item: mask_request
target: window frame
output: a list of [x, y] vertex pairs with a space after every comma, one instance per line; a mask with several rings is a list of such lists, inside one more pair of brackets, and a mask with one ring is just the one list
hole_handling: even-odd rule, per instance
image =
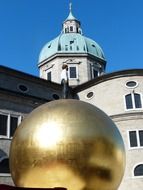
[[[25, 93], [29, 92], [29, 88], [26, 84], [22, 83], [19, 83], [17, 86], [17, 88], [20, 92]], [[21, 87], [22, 86], [26, 88], [26, 90], [22, 90]]]
[[69, 27], [65, 27], [65, 33], [69, 33]]
[[[99, 70], [93, 67], [92, 68], [92, 79], [94, 79], [99, 76]], [[94, 75], [94, 71], [98, 72], [97, 73], [97, 76]]]
[[[92, 64], [90, 65], [91, 79], [94, 79], [100, 75], [99, 68], [96, 64]], [[94, 70], [95, 71], [97, 72], [97, 76], [95, 78], [94, 74]], [[98, 64], [98, 63], [97, 62], [97, 64]]]
[[[1, 173], [0, 171], [0, 177], [11, 177], [11, 173]], [[3, 156], [0, 160], [1, 163], [4, 159], [10, 159], [6, 156]]]
[[[52, 70], [50, 68], [48, 71], [47, 69], [46, 76], [47, 81], [53, 81], [52, 80]], [[48, 74], [51, 73], [50, 76], [51, 74], [50, 79], [51, 80], [48, 80]]]
[[0, 115], [4, 115], [7, 116], [7, 122], [6, 131], [6, 135], [1, 135], [0, 133], [0, 139], [12, 139], [11, 135], [10, 134], [10, 117], [14, 117], [17, 118], [17, 126], [21, 123], [22, 119], [22, 116], [20, 114], [8, 113], [0, 111]]
[[[129, 80], [127, 81], [126, 82], [125, 87], [129, 89], [136, 89], [134, 88], [138, 87], [138, 82], [134, 80]], [[132, 87], [131, 85], [131, 87], [126, 84], [130, 82], [135, 82], [136, 84], [136, 85]]]
[[[75, 80], [76, 78], [76, 81], [79, 77], [78, 76], [78, 65], [72, 64], [73, 65], [68, 65], [68, 76], [69, 80]], [[76, 69], [76, 77], [75, 78], [71, 78], [70, 75], [70, 69], [71, 67], [75, 67]]]
[[[138, 149], [143, 149], [143, 146], [140, 145], [140, 142], [139, 131], [143, 131], [143, 129], [134, 129], [130, 130], [127, 130], [127, 134], [128, 144], [128, 148], [129, 150]], [[129, 132], [131, 132], [134, 131], [136, 132], [137, 146], [133, 147], [131, 147], [130, 138]]]
[[[142, 94], [137, 92], [131, 92], [129, 93], [124, 95], [124, 103], [125, 111], [139, 110], [143, 110], [143, 105]], [[136, 94], [140, 95], [141, 107], [142, 108], [136, 108], [135, 105], [135, 98], [134, 94]], [[126, 102], [126, 97], [127, 95], [131, 95], [131, 97], [133, 108], [129, 108], [128, 110]]]
[[[94, 96], [94, 91], [88, 91], [85, 96], [85, 98], [89, 100], [93, 98]], [[93, 93], [91, 97], [86, 96], [90, 93]]]
[[143, 178], [143, 174], [142, 176], [135, 176], [134, 173], [135, 168], [139, 165], [143, 165], [143, 162], [140, 162], [138, 163], [133, 166], [132, 173], [132, 178]]
[[11, 177], [11, 173], [0, 173], [0, 177]]
[[74, 27], [72, 26], [69, 27], [70, 32], [73, 32], [74, 31]]

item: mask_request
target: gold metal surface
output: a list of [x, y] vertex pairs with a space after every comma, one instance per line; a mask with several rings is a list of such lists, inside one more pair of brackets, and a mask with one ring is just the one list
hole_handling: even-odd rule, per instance
[[13, 180], [16, 186], [23, 187], [39, 187], [43, 188], [60, 187], [65, 187], [69, 190], [116, 190], [123, 176], [125, 164], [125, 154], [123, 141], [119, 132], [115, 125], [106, 114], [94, 106], [84, 102], [76, 100], [69, 100], [58, 100], [43, 105], [36, 109], [25, 119], [17, 129], [11, 144], [10, 155], [10, 167]]

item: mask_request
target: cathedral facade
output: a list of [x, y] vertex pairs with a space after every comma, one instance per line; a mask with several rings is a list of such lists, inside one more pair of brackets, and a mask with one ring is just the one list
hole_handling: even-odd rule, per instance
[[106, 60], [102, 48], [93, 40], [83, 35], [80, 21], [74, 17], [70, 9], [69, 15], [63, 23], [61, 33], [54, 39], [47, 43], [40, 52], [38, 67], [39, 67], [40, 78], [2, 66], [0, 66], [0, 183], [13, 184], [12, 181], [9, 169], [9, 153], [10, 143], [13, 136], [14, 132], [17, 127], [27, 114], [37, 107], [47, 102], [59, 99], [62, 97], [61, 75], [62, 66], [65, 62], [68, 66], [69, 90], [68, 97], [86, 102], [87, 102], [98, 107], [106, 113], [116, 124], [123, 138], [126, 151], [126, 167], [124, 176], [121, 184], [118, 190], [128, 190], [141, 189], [143, 184], [143, 101], [143, 69], [125, 70], [110, 73], [106, 73]]

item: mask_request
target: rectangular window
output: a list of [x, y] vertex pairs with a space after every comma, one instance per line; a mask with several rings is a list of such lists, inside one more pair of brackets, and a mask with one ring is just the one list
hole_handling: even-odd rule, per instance
[[135, 130], [133, 131], [129, 131], [129, 139], [130, 147], [132, 148], [136, 147], [137, 148], [143, 147], [143, 130]]
[[69, 69], [69, 78], [73, 79], [76, 78], [77, 78], [77, 68], [74, 66], [70, 66]]
[[7, 115], [5, 114], [0, 114], [0, 137], [11, 138], [13, 136], [16, 129], [18, 125], [19, 123], [20, 125], [21, 120], [21, 116], [8, 114]]
[[68, 45], [65, 45], [65, 51], [68, 51]]
[[139, 133], [140, 146], [143, 146], [143, 130], [140, 130]]
[[91, 78], [92, 79], [93, 79], [99, 76], [99, 71], [97, 70], [100, 70], [96, 67], [95, 63], [94, 65], [92, 64], [90, 64]]
[[99, 77], [98, 76], [98, 71], [94, 69], [93, 70], [93, 78]]
[[126, 109], [138, 109], [142, 108], [142, 103], [141, 94], [136, 93], [133, 93], [125, 95], [125, 97]]
[[135, 104], [135, 108], [141, 108], [142, 107], [141, 102], [140, 94], [135, 93], [134, 96]]
[[126, 102], [126, 108], [128, 109], [132, 109], [133, 107], [131, 94], [129, 94], [125, 96]]
[[130, 147], [136, 147], [137, 145], [137, 140], [136, 131], [130, 131], [129, 133], [130, 143]]
[[7, 124], [8, 116], [6, 115], [1, 115], [0, 113], [0, 135], [5, 136], [7, 135]]
[[16, 117], [11, 116], [10, 119], [10, 137], [12, 137], [13, 136], [16, 129], [18, 125], [18, 118]]
[[51, 81], [51, 71], [47, 73], [47, 80]]
[[65, 33], [69, 33], [69, 28], [65, 28]]

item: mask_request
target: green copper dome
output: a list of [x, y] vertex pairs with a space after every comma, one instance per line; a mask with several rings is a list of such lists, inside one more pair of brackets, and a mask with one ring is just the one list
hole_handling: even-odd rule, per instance
[[49, 42], [45, 45], [41, 51], [39, 58], [39, 62], [41, 62], [49, 58], [58, 53], [59, 54], [79, 54], [83, 54], [87, 53], [91, 55], [99, 58], [105, 60], [104, 54], [101, 48], [96, 42], [91, 39], [84, 36], [78, 33], [63, 33], [53, 40]]
[[39, 63], [40, 63], [49, 58], [57, 54], [67, 54], [68, 57], [68, 54], [88, 54], [94, 56], [103, 60], [105, 60], [104, 54], [100, 46], [94, 41], [93, 40], [82, 35], [82, 31], [80, 27], [80, 21], [73, 16], [71, 9], [71, 3], [70, 5], [70, 10], [69, 14], [67, 18], [63, 23], [63, 27], [62, 32], [59, 36], [46, 44], [41, 51], [39, 58]]

